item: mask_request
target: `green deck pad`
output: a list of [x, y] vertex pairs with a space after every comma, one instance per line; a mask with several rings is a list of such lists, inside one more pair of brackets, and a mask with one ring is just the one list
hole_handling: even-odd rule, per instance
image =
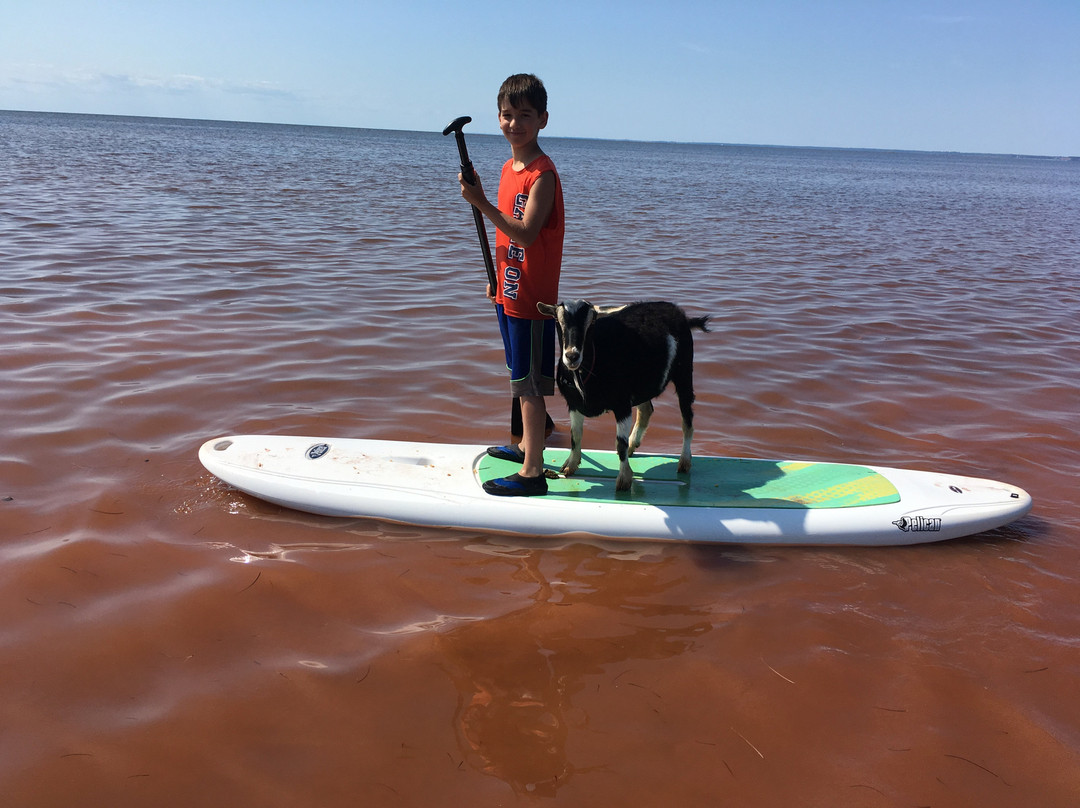
[[[635, 479], [629, 492], [615, 492], [615, 484], [619, 463], [617, 453], [609, 451], [583, 451], [581, 464], [575, 476], [548, 480], [549, 488], [548, 499], [609, 503], [646, 504], [662, 506], [760, 508], [842, 508], [899, 502], [899, 494], [891, 482], [873, 470], [855, 465], [732, 458], [695, 457], [691, 473], [677, 474], [678, 457], [668, 455], [633, 455], [630, 460]], [[521, 469], [519, 464], [484, 456], [477, 462], [477, 472], [481, 482], [509, 475]], [[565, 449], [550, 449], [545, 452], [545, 467], [558, 473], [570, 452]]]

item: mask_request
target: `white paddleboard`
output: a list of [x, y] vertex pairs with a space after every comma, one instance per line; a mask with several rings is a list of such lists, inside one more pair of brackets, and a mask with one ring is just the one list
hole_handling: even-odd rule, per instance
[[[216, 438], [200, 447], [199, 460], [215, 476], [249, 495], [284, 506], [321, 515], [372, 518], [415, 525], [531, 536], [576, 536], [727, 543], [813, 545], [905, 545], [952, 539], [996, 528], [1023, 516], [1031, 509], [1031, 497], [1018, 487], [994, 481], [937, 473], [845, 464], [695, 456], [690, 474], [676, 473], [677, 456], [641, 454], [630, 459], [636, 475], [630, 492], [615, 492], [618, 459], [614, 452], [584, 450], [582, 464], [576, 476], [549, 480], [549, 495], [537, 497], [496, 497], [482, 491], [482, 481], [516, 472], [516, 464], [488, 457], [483, 446], [316, 437], [247, 435]], [[568, 450], [550, 449], [544, 453], [548, 469], [559, 470]]]

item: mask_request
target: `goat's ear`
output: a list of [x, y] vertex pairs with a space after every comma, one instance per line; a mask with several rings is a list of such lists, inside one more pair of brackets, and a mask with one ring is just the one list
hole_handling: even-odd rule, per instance
[[604, 316], [616, 313], [628, 307], [626, 303], [620, 305], [594, 306], [594, 308], [598, 316]]
[[552, 305], [541, 302], [536, 303], [539, 312], [549, 317], [555, 317], [557, 307]]

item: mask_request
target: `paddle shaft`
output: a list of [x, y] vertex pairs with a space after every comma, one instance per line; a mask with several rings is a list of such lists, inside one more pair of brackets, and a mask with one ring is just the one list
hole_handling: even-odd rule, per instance
[[[464, 116], [454, 120], [443, 131], [444, 136], [454, 131], [460, 159], [460, 169], [464, 181], [471, 185], [476, 184], [476, 177], [474, 169], [468, 154], [462, 127], [471, 121], [471, 117]], [[476, 206], [472, 206], [476, 230], [481, 247], [491, 293], [496, 294], [497, 286], [495, 269], [486, 232], [483, 214]]]

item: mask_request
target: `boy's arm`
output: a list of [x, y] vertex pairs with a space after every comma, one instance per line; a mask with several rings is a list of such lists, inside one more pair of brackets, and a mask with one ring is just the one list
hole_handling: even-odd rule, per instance
[[523, 217], [521, 221], [500, 210], [487, 199], [478, 178], [475, 185], [469, 185], [462, 180], [462, 196], [481, 211], [497, 228], [505, 233], [516, 243], [526, 248], [533, 243], [548, 220], [553, 210], [557, 183], [554, 173], [549, 170], [536, 179], [530, 190]]

